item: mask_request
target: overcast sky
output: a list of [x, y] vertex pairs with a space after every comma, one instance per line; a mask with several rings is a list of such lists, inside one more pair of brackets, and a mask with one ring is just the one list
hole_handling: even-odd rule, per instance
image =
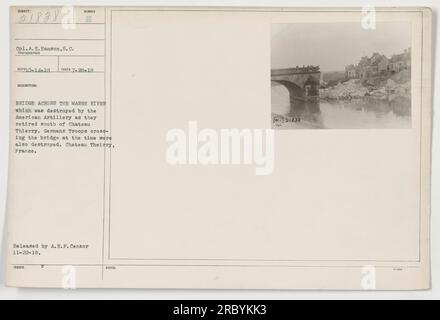
[[370, 56], [374, 51], [384, 54], [388, 57], [395, 53], [400, 53], [411, 46], [411, 24], [403, 22], [387, 22], [377, 23], [376, 30], [364, 30], [360, 23], [329, 23], [273, 24], [271, 31], [271, 68], [285, 68], [297, 65], [320, 65], [322, 71], [331, 71], [344, 70], [346, 65], [357, 63], [362, 56], [366, 55]]

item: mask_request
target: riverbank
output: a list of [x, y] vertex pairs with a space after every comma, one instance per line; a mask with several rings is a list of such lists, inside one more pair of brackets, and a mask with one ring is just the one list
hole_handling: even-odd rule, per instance
[[320, 99], [325, 100], [338, 100], [357, 99], [366, 97], [370, 97], [387, 101], [410, 100], [411, 96], [411, 91], [410, 70], [405, 70], [388, 77], [374, 77], [366, 79], [352, 79], [340, 82], [332, 86], [320, 89]]

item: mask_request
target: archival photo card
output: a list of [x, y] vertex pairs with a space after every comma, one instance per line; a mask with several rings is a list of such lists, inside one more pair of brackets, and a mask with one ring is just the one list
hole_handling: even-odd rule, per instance
[[431, 35], [432, 15], [428, 8], [378, 8], [366, 12], [361, 8], [318, 7], [312, 8], [102, 7], [23, 7], [10, 7], [11, 99], [7, 244], [5, 248], [6, 285], [13, 287], [71, 288], [124, 288], [354, 290], [418, 290], [430, 288]]

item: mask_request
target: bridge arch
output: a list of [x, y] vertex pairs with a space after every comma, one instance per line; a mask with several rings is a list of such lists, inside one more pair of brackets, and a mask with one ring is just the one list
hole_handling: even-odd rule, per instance
[[285, 87], [288, 90], [289, 94], [290, 103], [292, 106], [296, 98], [303, 98], [305, 97], [305, 93], [303, 89], [303, 88], [292, 82], [287, 80], [272, 80], [273, 85], [281, 85]]
[[308, 66], [298, 67], [299, 66], [293, 68], [279, 69], [271, 69], [271, 77], [272, 83], [283, 85], [289, 92], [290, 96], [290, 100], [293, 106], [294, 100], [298, 101], [307, 101], [316, 99], [319, 95], [319, 86], [321, 77], [321, 73], [318, 66]]

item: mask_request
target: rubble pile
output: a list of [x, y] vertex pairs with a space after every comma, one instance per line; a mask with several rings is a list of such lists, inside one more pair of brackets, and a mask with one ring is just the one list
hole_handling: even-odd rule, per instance
[[334, 86], [329, 88], [321, 89], [320, 94], [321, 99], [347, 99], [364, 97], [368, 92], [367, 88], [362, 85], [358, 79], [352, 79], [347, 81], [339, 83]]
[[330, 100], [341, 100], [361, 98], [367, 96], [373, 97], [379, 99], [387, 100], [402, 99], [400, 98], [410, 99], [411, 95], [411, 85], [410, 81], [395, 82], [391, 77], [377, 86], [364, 86], [359, 79], [353, 79], [339, 83], [333, 87], [325, 88], [320, 90], [320, 98]]

